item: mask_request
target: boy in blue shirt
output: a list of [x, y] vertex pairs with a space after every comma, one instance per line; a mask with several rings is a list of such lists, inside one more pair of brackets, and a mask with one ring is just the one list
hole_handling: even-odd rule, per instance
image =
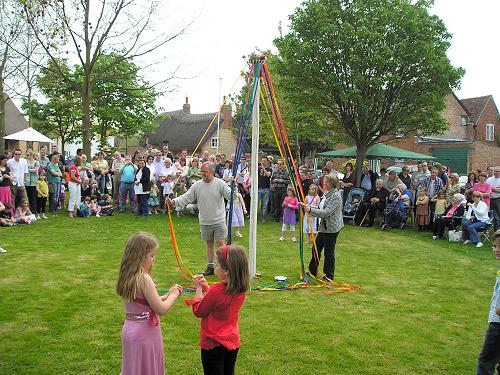
[[[493, 375], [496, 367], [500, 371], [500, 367], [497, 367], [500, 363], [500, 265], [497, 269], [496, 278], [496, 282], [493, 293], [488, 320], [489, 326], [486, 332], [482, 350], [479, 356], [477, 367], [477, 375]], [[500, 260], [500, 229], [494, 233], [492, 241], [494, 255], [497, 260]]]

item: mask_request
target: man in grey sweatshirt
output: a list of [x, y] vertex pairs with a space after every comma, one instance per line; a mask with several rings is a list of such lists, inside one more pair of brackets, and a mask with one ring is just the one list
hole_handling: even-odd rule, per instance
[[188, 204], [196, 201], [198, 206], [199, 213], [198, 215], [202, 239], [206, 242], [207, 267], [203, 274], [206, 276], [214, 274], [215, 240], [220, 248], [222, 247], [227, 236], [227, 229], [225, 215], [225, 204], [224, 199], [229, 200], [231, 195], [231, 189], [224, 181], [214, 176], [215, 172], [215, 167], [213, 163], [206, 162], [201, 166], [202, 180], [195, 182], [186, 193], [172, 200], [168, 199], [168, 203], [173, 207], [178, 209], [182, 209]]

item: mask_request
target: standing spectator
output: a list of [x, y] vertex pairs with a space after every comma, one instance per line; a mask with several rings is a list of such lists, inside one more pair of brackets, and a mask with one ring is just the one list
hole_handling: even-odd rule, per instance
[[188, 186], [194, 185], [193, 184], [197, 181], [198, 181], [202, 179], [202, 174], [201, 169], [199, 166], [199, 162], [198, 158], [194, 157], [191, 159], [190, 166], [187, 172], [186, 179], [187, 177]]
[[382, 180], [385, 187], [387, 186], [388, 177], [386, 168], [381, 168], [380, 171], [380, 179]]
[[288, 172], [284, 168], [284, 161], [280, 159], [277, 163], [276, 169], [273, 173], [271, 179], [274, 186], [274, 207], [275, 213], [274, 217], [276, 222], [281, 222], [283, 214], [283, 209], [282, 204], [284, 200], [287, 195], [287, 188], [289, 180]]
[[493, 212], [494, 222], [494, 227], [495, 231], [500, 229], [500, 166], [496, 166], [493, 170], [493, 176], [488, 178], [486, 182], [492, 187], [492, 191], [490, 197], [490, 208]]
[[164, 159], [167, 158], [173, 159], [173, 155], [169, 150], [169, 146], [166, 142], [162, 147], [162, 154]]
[[146, 166], [150, 171], [150, 181], [155, 181], [156, 174], [157, 172], [155, 167], [153, 163], [154, 159], [154, 156], [152, 155], [147, 155], [146, 158]]
[[467, 178], [467, 182], [465, 183], [464, 190], [464, 194], [467, 200], [467, 202], [471, 203], [473, 202], [472, 197], [472, 189], [474, 185], [474, 184], [478, 182], [476, 173], [472, 171], [468, 173]]
[[81, 157], [82, 162], [80, 171], [83, 176], [81, 176], [82, 182], [86, 176], [89, 180], [91, 180], [95, 178], [92, 165], [88, 160], [86, 154], [82, 154]]
[[387, 179], [384, 185], [390, 192], [394, 190], [399, 185], [404, 184], [397, 175], [395, 171], [394, 170], [390, 170], [388, 174]]
[[299, 167], [299, 172], [301, 173], [305, 173], [305, 174], [309, 173], [313, 174], [314, 173], [313, 162], [311, 158], [309, 157], [307, 158], [306, 158], [303, 165]]
[[369, 191], [376, 187], [376, 180], [378, 179], [378, 175], [369, 168], [369, 166], [363, 166], [363, 173], [360, 186], [366, 191]]
[[183, 176], [187, 173], [186, 158], [184, 157], [180, 157], [179, 159], [174, 165], [176, 169], [178, 175]]
[[69, 194], [68, 211], [68, 217], [75, 217], [77, 213], [77, 209], [80, 207], [81, 199], [81, 183], [79, 167], [81, 166], [81, 156], [76, 155], [73, 160], [73, 164], [69, 167], [70, 179], [68, 185]]
[[270, 182], [272, 173], [272, 169], [270, 168], [268, 159], [264, 156], [261, 160], [261, 165], [259, 166], [258, 187], [258, 200], [261, 205], [261, 219], [263, 223], [266, 222], [267, 212], [270, 193]]
[[413, 187], [418, 191], [420, 190], [421, 184], [426, 178], [430, 176], [431, 172], [429, 171], [427, 162], [423, 162], [418, 165], [418, 171], [414, 178], [413, 177], [412, 183]]
[[51, 162], [47, 167], [47, 179], [49, 187], [49, 212], [54, 212], [58, 210], [61, 189], [62, 179], [62, 172], [59, 165], [59, 154], [53, 154], [51, 158]]
[[126, 209], [126, 205], [127, 195], [130, 203], [131, 212], [135, 212], [136, 207], [134, 187], [135, 175], [138, 168], [132, 163], [132, 159], [130, 155], [126, 155], [124, 159], [124, 164], [120, 170], [120, 203], [119, 212], [123, 213]]
[[134, 188], [137, 199], [138, 205], [138, 214], [141, 216], [148, 216], [149, 214], [148, 202], [149, 194], [149, 185], [151, 180], [150, 175], [150, 169], [146, 166], [145, 162], [142, 158], [138, 163], [138, 169], [135, 175]]
[[[432, 198], [436, 196], [439, 190], [444, 189], [444, 182], [438, 176], [439, 171], [437, 168], [433, 168], [431, 175], [421, 182], [420, 186], [427, 188], [427, 195]], [[436, 203], [432, 199], [429, 205], [430, 219], [429, 227], [432, 228], [433, 226], [435, 207], [436, 209]]]
[[10, 169], [11, 181], [11, 198], [16, 208], [19, 206], [21, 200], [23, 199], [27, 200], [27, 196], [25, 186], [25, 182], [28, 178], [29, 175], [27, 159], [21, 158], [21, 150], [18, 148], [14, 150], [14, 157], [7, 161], [7, 165]]
[[437, 162], [434, 166], [438, 171], [437, 177], [438, 177], [442, 180], [443, 184], [443, 187], [446, 187], [448, 183], [448, 176], [446, 168], [442, 165], [438, 163]]
[[318, 179], [317, 190], [318, 188], [318, 194], [320, 198], [323, 194], [323, 191], [324, 177], [332, 171], [327, 167], [326, 166], [322, 168], [322, 173]]
[[447, 204], [451, 204], [453, 199], [453, 196], [458, 193], [460, 193], [460, 190], [459, 177], [457, 173], [452, 173], [449, 180], [449, 183], [446, 188], [445, 192]]
[[120, 172], [122, 168], [125, 164], [125, 160], [124, 159], [119, 151], [115, 151], [111, 169], [113, 174], [113, 189], [112, 187], [113, 195], [113, 199], [116, 203], [117, 207], [119, 203], [120, 191], [120, 185], [121, 177]]
[[492, 166], [488, 166], [486, 170], [487, 178], [493, 177], [494, 175], [494, 167]]
[[100, 193], [104, 194], [106, 189], [106, 179], [109, 172], [109, 164], [105, 158], [105, 154], [103, 150], [98, 153], [98, 159], [93, 162], [94, 172], [98, 185]]
[[491, 200], [490, 196], [492, 192], [492, 186], [487, 183], [486, 181], [487, 177], [486, 173], [483, 172], [479, 174], [479, 182], [478, 182], [473, 186], [472, 191], [475, 192], [481, 192], [482, 194], [482, 201], [486, 204], [489, 209], [490, 205], [490, 200]]
[[[153, 159], [153, 164], [155, 171], [154, 180], [159, 192], [162, 192], [162, 187], [161, 174], [162, 170], [165, 166], [165, 159], [168, 157], [163, 155], [162, 151], [156, 151], [154, 161]], [[159, 194], [159, 203], [160, 207], [164, 207], [164, 201], [163, 194]], [[168, 151], [168, 147], [167, 145], [167, 149]]]
[[41, 169], [46, 170], [47, 165], [50, 163], [50, 160], [47, 155], [47, 148], [44, 146], [43, 145], [40, 149], [40, 155], [39, 160]]
[[37, 219], [47, 219], [45, 212], [46, 203], [49, 191], [45, 172], [41, 172], [39, 178], [36, 183], [37, 199]]
[[37, 213], [37, 199], [36, 182], [38, 181], [40, 169], [40, 162], [35, 159], [35, 155], [33, 151], [29, 150], [26, 153], [28, 166], [29, 176], [26, 182], [26, 191], [28, 198], [29, 205], [32, 212], [35, 214]]
[[226, 158], [226, 155], [224, 154], [216, 154], [216, 162], [215, 169], [216, 177], [221, 178], [222, 178], [223, 175]]
[[343, 203], [344, 205], [347, 198], [349, 192], [354, 185], [356, 181], [356, 177], [354, 173], [353, 163], [348, 162], [345, 167], [345, 171], [346, 171], [342, 180], [343, 193], [342, 194], [343, 199]]
[[[12, 198], [11, 193], [11, 179], [10, 170], [7, 166], [7, 157], [5, 154], [1, 154], [0, 157], [0, 200], [4, 205], [7, 204], [11, 207], [13, 206]], [[15, 211], [11, 208], [11, 214], [13, 218], [14, 212]]]
[[407, 189], [412, 189], [412, 177], [409, 173], [409, 169], [407, 166], [403, 166], [402, 169], [401, 173], [398, 176], [401, 181], [406, 185]]

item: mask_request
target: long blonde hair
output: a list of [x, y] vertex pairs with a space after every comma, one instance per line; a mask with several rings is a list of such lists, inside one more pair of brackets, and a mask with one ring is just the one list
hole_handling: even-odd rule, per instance
[[158, 247], [158, 240], [152, 235], [145, 232], [139, 232], [128, 239], [121, 262], [116, 288], [117, 294], [121, 296], [126, 302], [131, 302], [135, 299], [138, 289], [139, 284], [141, 283], [145, 273], [151, 275], [151, 268], [147, 270], [143, 269], [142, 265], [148, 253], [154, 250]]

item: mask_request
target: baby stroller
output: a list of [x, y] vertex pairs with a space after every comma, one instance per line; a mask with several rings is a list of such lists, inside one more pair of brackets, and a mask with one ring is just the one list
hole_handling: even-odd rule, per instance
[[404, 226], [408, 216], [410, 210], [410, 206], [405, 206], [401, 207], [399, 198], [386, 205], [386, 207], [384, 210], [384, 220], [381, 226], [383, 230], [394, 228], [398, 228], [402, 229]]
[[352, 188], [348, 193], [344, 206], [343, 211], [343, 219], [353, 220], [355, 216], [358, 209], [359, 205], [363, 200], [365, 192], [362, 188]]

